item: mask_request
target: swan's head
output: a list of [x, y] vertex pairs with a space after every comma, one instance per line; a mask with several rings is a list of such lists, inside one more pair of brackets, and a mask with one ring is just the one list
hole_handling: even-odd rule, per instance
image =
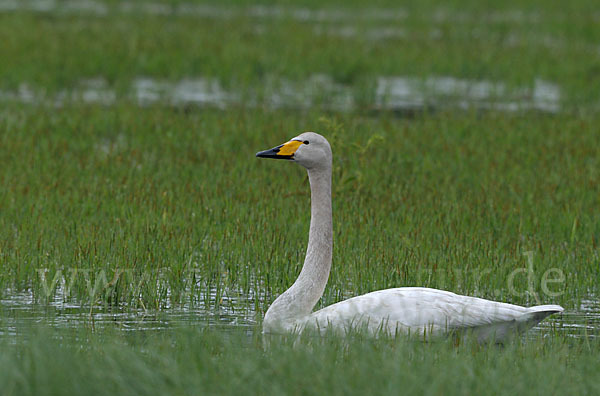
[[322, 136], [313, 132], [305, 132], [283, 144], [268, 150], [263, 151], [256, 153], [256, 157], [279, 159], [284, 159], [294, 161], [308, 169], [331, 167], [332, 155], [331, 149], [327, 140]]

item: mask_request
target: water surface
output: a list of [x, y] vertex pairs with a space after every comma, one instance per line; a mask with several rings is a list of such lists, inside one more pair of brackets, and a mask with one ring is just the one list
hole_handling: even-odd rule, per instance
[[131, 83], [127, 92], [120, 94], [101, 76], [80, 81], [74, 89], [50, 93], [23, 81], [17, 90], [0, 90], [0, 102], [15, 102], [34, 105], [47, 104], [59, 107], [72, 103], [113, 105], [120, 101], [128, 101], [144, 106], [157, 104], [174, 106], [191, 105], [224, 109], [231, 107], [306, 109], [315, 108], [346, 112], [359, 110], [376, 111], [418, 111], [424, 109], [446, 109], [451, 108], [492, 110], [509, 112], [533, 110], [551, 113], [556, 113], [562, 110], [561, 88], [555, 83], [538, 78], [528, 85], [513, 87], [500, 81], [467, 79], [448, 76], [432, 76], [425, 78], [413, 76], [380, 76], [374, 80], [371, 89], [338, 82], [331, 76], [323, 74], [315, 74], [304, 80], [294, 80], [278, 77], [266, 77], [260, 87], [244, 87], [225, 89], [217, 78], [191, 77], [177, 81], [163, 80], [137, 76]]
[[[200, 304], [192, 306], [185, 305], [163, 309], [137, 309], [117, 307], [87, 306], [64, 302], [57, 298], [48, 304], [37, 304], [30, 292], [20, 292], [7, 295], [0, 301], [0, 338], [8, 339], [38, 328], [73, 329], [86, 329], [92, 332], [98, 332], [108, 328], [124, 332], [162, 332], [180, 328], [201, 327], [210, 327], [225, 331], [242, 329], [248, 332], [259, 331], [262, 315], [249, 307], [239, 308], [241, 304], [231, 299], [223, 299], [217, 308], [206, 308]], [[600, 300], [591, 297], [583, 300], [577, 309], [568, 309], [562, 314], [549, 317], [529, 332], [529, 336], [546, 335], [555, 332], [563, 333], [570, 337], [600, 337]]]

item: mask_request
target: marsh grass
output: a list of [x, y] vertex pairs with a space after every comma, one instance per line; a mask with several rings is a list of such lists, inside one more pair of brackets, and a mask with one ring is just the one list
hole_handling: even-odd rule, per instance
[[[562, 2], [545, 2], [537, 6], [506, 2], [502, 4], [473, 2], [421, 2], [401, 7], [394, 2], [370, 3], [366, 13], [364, 4], [326, 4], [314, 2], [264, 4], [265, 9], [283, 10], [281, 17], [253, 17], [243, 11], [257, 5], [250, 2], [211, 5], [218, 10], [239, 10], [231, 17], [203, 17], [181, 14], [167, 16], [118, 12], [118, 2], [108, 2], [107, 14], [11, 12], [0, 13], [0, 36], [7, 37], [1, 49], [0, 89], [17, 90], [24, 83], [52, 94], [78, 85], [84, 79], [103, 78], [119, 93], [126, 94], [134, 77], [146, 77], [174, 81], [197, 76], [218, 78], [226, 88], [232, 86], [239, 91], [259, 91], [273, 78], [301, 82], [316, 74], [330, 75], [335, 81], [353, 86], [360, 106], [371, 105], [377, 77], [400, 74], [418, 77], [440, 76], [505, 83], [510, 91], [517, 95], [521, 87], [531, 87], [538, 78], [558, 84], [563, 96], [562, 105], [576, 111], [594, 111], [597, 107], [597, 93], [600, 89], [597, 12], [588, 1], [574, 1], [566, 9]], [[334, 14], [341, 9], [342, 16], [331, 19], [294, 19], [290, 10], [301, 8], [317, 13], [324, 10]], [[385, 14], [385, 9], [402, 10], [400, 19], [368, 18], [369, 10]], [[397, 32], [390, 37], [369, 38], [370, 31]]]
[[[255, 159], [255, 152], [275, 146], [308, 129], [329, 137], [334, 151], [334, 258], [331, 276], [319, 307], [377, 289], [400, 286], [427, 286], [519, 304], [557, 303], [576, 313], [584, 299], [598, 299], [600, 275], [599, 239], [600, 159], [597, 106], [600, 79], [596, 4], [584, 1], [560, 2], [420, 2], [405, 6], [406, 18], [385, 21], [366, 18], [362, 2], [265, 1], [263, 5], [347, 12], [342, 21], [303, 21], [285, 13], [273, 19], [243, 14], [252, 1], [219, 3], [243, 10], [230, 19], [118, 13], [119, 2], [107, 1], [108, 15], [22, 11], [0, 12], [0, 100], [0, 300], [24, 293], [49, 316], [61, 314], [60, 303], [78, 308], [93, 321], [95, 312], [172, 312], [172, 307], [213, 313], [240, 312], [257, 328], [178, 328], [125, 332], [121, 327], [80, 325], [77, 330], [41, 325], [21, 325], [19, 309], [0, 304], [0, 388], [3, 394], [380, 394], [417, 393], [440, 394], [595, 394], [598, 390], [598, 329], [580, 326], [579, 333], [562, 331], [559, 324], [502, 347], [480, 346], [468, 340], [425, 343], [402, 339], [282, 337], [265, 347], [259, 331], [262, 316], [271, 301], [294, 281], [303, 261], [309, 221], [309, 188], [304, 170], [293, 164]], [[562, 111], [554, 115], [526, 112], [423, 111], [405, 116], [372, 110], [375, 79], [387, 75], [436, 76], [502, 82], [510, 91], [544, 79], [560, 86]], [[223, 87], [252, 91], [277, 78], [301, 83], [319, 73], [352, 87], [358, 110], [348, 113], [264, 109], [259, 105], [221, 109], [166, 105], [136, 106], [128, 90], [136, 77], [170, 81], [199, 77], [217, 78]], [[84, 105], [75, 99], [57, 107], [52, 102], [16, 103], [2, 93], [36, 88], [54, 97], [88, 79], [100, 79], [118, 94], [110, 106]], [[402, 31], [396, 37], [369, 40], [368, 33], [378, 28]], [[371, 7], [397, 7], [396, 1], [372, 1]], [[357, 31], [353, 37], [338, 34], [349, 26]]]
[[[61, 289], [60, 297], [88, 304], [119, 305], [159, 309], [167, 304], [209, 303], [208, 289], [216, 289], [209, 305], [221, 300], [217, 294], [238, 291], [242, 305], [251, 303], [258, 312], [266, 310], [272, 296], [282, 292], [295, 279], [303, 259], [309, 219], [309, 192], [304, 171], [293, 164], [256, 160], [253, 153], [280, 143], [306, 129], [333, 129], [335, 250], [332, 275], [322, 304], [327, 305], [348, 296], [392, 286], [430, 286], [518, 303], [554, 302], [577, 307], [578, 299], [598, 292], [598, 152], [594, 118], [585, 118], [462, 113], [404, 119], [334, 115], [326, 119], [319, 113], [289, 113], [250, 111], [184, 111], [164, 107], [144, 109], [126, 105], [113, 108], [79, 106], [61, 109], [15, 106], [4, 109], [2, 142], [1, 251], [3, 289], [31, 289], [40, 303]], [[557, 281], [542, 289], [542, 276], [553, 267], [565, 276], [552, 273], [545, 276]]]
[[262, 338], [235, 331], [229, 333], [190, 329], [157, 334], [128, 336], [121, 332], [97, 334], [47, 330], [32, 334], [27, 343], [12, 345], [3, 344], [0, 360], [0, 380], [4, 395], [89, 394], [318, 394], [396, 394], [400, 391], [424, 394], [517, 394], [594, 394], [600, 389], [595, 374], [598, 370], [597, 339], [588, 343], [574, 342], [552, 335], [502, 347], [482, 346], [468, 340], [457, 345], [446, 342], [425, 343], [408, 340], [374, 339], [357, 335], [345, 339], [312, 337], [283, 337], [265, 347]]

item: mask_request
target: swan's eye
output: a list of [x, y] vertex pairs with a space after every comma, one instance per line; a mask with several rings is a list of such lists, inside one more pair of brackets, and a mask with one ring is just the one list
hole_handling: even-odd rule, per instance
[[307, 145], [310, 143], [308, 142], [310, 141], [306, 140], [302, 142]]

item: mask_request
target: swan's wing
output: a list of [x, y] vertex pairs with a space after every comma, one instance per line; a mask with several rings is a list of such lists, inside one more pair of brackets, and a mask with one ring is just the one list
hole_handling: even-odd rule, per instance
[[426, 332], [438, 333], [460, 329], [486, 328], [492, 331], [505, 327], [516, 327], [520, 330], [531, 327], [551, 313], [563, 311], [560, 306], [543, 306], [530, 308], [473, 297], [464, 296], [441, 290], [409, 287], [389, 289], [373, 292], [337, 303], [315, 312], [303, 320], [303, 326], [322, 329], [329, 327], [347, 330], [358, 327], [367, 327], [369, 331], [406, 332], [413, 332], [418, 334]]

